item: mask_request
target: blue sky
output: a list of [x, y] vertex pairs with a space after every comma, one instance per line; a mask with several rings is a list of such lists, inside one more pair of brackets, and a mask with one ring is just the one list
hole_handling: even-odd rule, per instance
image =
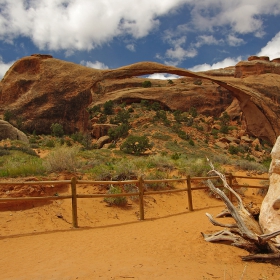
[[153, 61], [195, 71], [199, 71], [225, 67], [234, 65], [241, 60], [246, 60], [251, 55], [266, 55], [272, 59], [280, 57], [280, 0], [136, 0], [4, 0], [0, 0], [0, 78], [2, 78], [7, 70], [14, 62], [22, 57], [35, 53], [50, 54], [56, 58], [95, 68], [115, 68], [141, 61]]

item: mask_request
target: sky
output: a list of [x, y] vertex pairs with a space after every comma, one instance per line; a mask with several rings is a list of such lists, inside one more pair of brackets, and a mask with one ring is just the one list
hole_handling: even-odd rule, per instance
[[[142, 61], [151, 61], [186, 69], [193, 71], [202, 71], [236, 65], [237, 61], [246, 60], [250, 55], [268, 56], [272, 59], [280, 57], [280, 0], [136, 0], [7, 0], [0, 0], [0, 80], [14, 62], [22, 57], [37, 53], [44, 54], [49, 54], [56, 58], [99, 69], [112, 69]], [[158, 78], [170, 78], [166, 75], [158, 74], [151, 77]]]

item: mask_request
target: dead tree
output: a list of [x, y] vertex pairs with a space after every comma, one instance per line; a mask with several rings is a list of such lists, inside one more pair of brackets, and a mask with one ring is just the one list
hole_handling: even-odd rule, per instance
[[[247, 250], [250, 254], [241, 258], [245, 261], [255, 260], [280, 259], [280, 244], [276, 244], [272, 239], [280, 234], [280, 230], [269, 234], [263, 234], [262, 230], [258, 222], [254, 218], [246, 209], [243, 204], [241, 197], [229, 186], [224, 175], [216, 170], [211, 162], [209, 163], [212, 170], [210, 172], [219, 176], [223, 183], [223, 186], [237, 198], [238, 205], [234, 206], [224, 192], [214, 186], [211, 180], [207, 180], [207, 185], [213, 193], [220, 197], [227, 207], [226, 213], [230, 214], [235, 221], [233, 224], [224, 224], [217, 222], [208, 212], [206, 215], [212, 224], [217, 226], [226, 228], [213, 234], [206, 234], [202, 233], [202, 235], [207, 242], [228, 242], [232, 245]], [[220, 217], [223, 215], [217, 215]]]

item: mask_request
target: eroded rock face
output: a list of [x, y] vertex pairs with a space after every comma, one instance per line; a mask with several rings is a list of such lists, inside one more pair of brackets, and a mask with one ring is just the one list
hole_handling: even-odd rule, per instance
[[[95, 105], [102, 104], [109, 100], [117, 102], [139, 102], [143, 99], [159, 102], [165, 108], [186, 111], [191, 107], [196, 107], [197, 112], [218, 117], [231, 103], [234, 97], [238, 101], [246, 126], [247, 132], [257, 138], [262, 138], [274, 143], [280, 132], [280, 116], [279, 107], [280, 75], [275, 73], [258, 76], [251, 75], [241, 79], [233, 77], [232, 71], [215, 71], [215, 75], [191, 72], [187, 70], [152, 62], [141, 62], [115, 69], [108, 69], [104, 70], [94, 69], [56, 59], [46, 55], [33, 55], [19, 60], [11, 67], [0, 83], [0, 114], [9, 109], [13, 114], [12, 120], [15, 124], [19, 116], [22, 120], [23, 129], [31, 133], [35, 130], [38, 133], [50, 134], [50, 127], [52, 123], [61, 123], [66, 133], [83, 132], [91, 129], [87, 108]], [[145, 79], [135, 77], [154, 73], [168, 73], [186, 77], [178, 80], [169, 85], [167, 81], [151, 80], [152, 88], [143, 88], [142, 83]], [[248, 63], [278, 63], [264, 60], [248, 61]]]
[[0, 140], [10, 139], [11, 140], [19, 140], [24, 142], [27, 143], [29, 142], [27, 137], [24, 133], [13, 126], [10, 123], [3, 120], [0, 120]]
[[242, 61], [238, 63], [235, 67], [235, 77], [238, 78], [243, 78], [248, 76], [265, 74], [269, 73], [276, 74], [280, 75], [280, 62], [279, 64], [280, 59], [278, 58], [271, 61], [270, 62], [269, 57], [265, 56], [257, 57], [259, 56], [250, 56], [247, 61]]
[[[269, 171], [270, 175], [270, 182], [268, 191], [262, 203], [261, 209], [260, 211], [259, 222], [265, 234], [266, 233], [270, 233], [275, 231], [280, 230], [280, 136], [279, 136], [272, 150], [271, 154], [272, 160]], [[276, 242], [280, 244], [280, 235], [276, 238]]]

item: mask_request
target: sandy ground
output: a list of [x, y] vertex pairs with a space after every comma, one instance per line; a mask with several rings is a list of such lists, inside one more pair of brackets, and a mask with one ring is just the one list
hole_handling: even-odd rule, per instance
[[[71, 223], [71, 205], [70, 200], [59, 200], [44, 204], [35, 203], [5, 207], [0, 210], [0, 246], [1, 250], [0, 263], [1, 279], [5, 280], [42, 279], [57, 279], [61, 280], [84, 279], [243, 279], [249, 280], [280, 279], [280, 262], [272, 263], [241, 262], [240, 256], [248, 255], [247, 251], [224, 244], [215, 244], [204, 242], [200, 232], [210, 233], [221, 229], [212, 225], [205, 215], [206, 211], [216, 216], [224, 207], [221, 201], [209, 197], [205, 191], [193, 191], [193, 203], [195, 212], [188, 211], [188, 201], [186, 193], [169, 194], [149, 196], [145, 196], [145, 221], [138, 221], [139, 209], [137, 201], [130, 201], [130, 205], [124, 209], [116, 207], [110, 207], [101, 199], [78, 199], [78, 207], [79, 229], [73, 229]], [[260, 207], [262, 199], [255, 189], [246, 192], [246, 202], [253, 202]], [[78, 193], [91, 193], [96, 189], [92, 186], [79, 186]], [[221, 221], [228, 222], [229, 217]], [[175, 187], [184, 187], [180, 185]]]

